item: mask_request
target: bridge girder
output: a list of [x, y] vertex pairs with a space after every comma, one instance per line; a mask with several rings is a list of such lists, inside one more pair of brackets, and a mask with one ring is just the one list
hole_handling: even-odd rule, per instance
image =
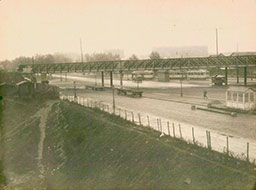
[[221, 67], [233, 67], [231, 68], [240, 67], [256, 67], [256, 58], [255, 54], [250, 56], [228, 56], [208, 57], [186, 58], [159, 59], [151, 60], [125, 60], [111, 61], [89, 62], [64, 63], [44, 64], [31, 64], [23, 65], [23, 67], [32, 67], [32, 72], [37, 73], [50, 73], [73, 72], [89, 72], [112, 71], [125, 71], [148, 70], [165, 70], [188, 69], [203, 69]]

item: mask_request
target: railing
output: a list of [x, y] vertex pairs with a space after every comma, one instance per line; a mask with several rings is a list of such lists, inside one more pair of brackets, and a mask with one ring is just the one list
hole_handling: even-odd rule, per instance
[[96, 101], [92, 99], [88, 98], [79, 97], [75, 98], [72, 96], [61, 95], [60, 99], [69, 101], [77, 103], [86, 107], [93, 108], [97, 108], [105, 112], [119, 116], [124, 119], [133, 122], [134, 124], [152, 128], [153, 129], [161, 132], [160, 137], [164, 135], [168, 135], [177, 138], [181, 139], [189, 143], [193, 143], [219, 152], [224, 153], [242, 160], [246, 160], [255, 164], [256, 162], [256, 141], [225, 135], [213, 130], [206, 130], [203, 128], [185, 123], [158, 117], [144, 113], [140, 113], [136, 111], [132, 110], [128, 110], [124, 108], [116, 106], [114, 110], [112, 105], [101, 101]]

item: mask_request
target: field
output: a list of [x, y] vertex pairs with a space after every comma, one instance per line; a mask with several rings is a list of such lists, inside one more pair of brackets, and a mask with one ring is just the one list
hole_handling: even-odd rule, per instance
[[[243, 161], [203, 148], [166, 136], [160, 138], [160, 133], [148, 128], [137, 126], [118, 117], [63, 101], [50, 102], [51, 108], [48, 113], [45, 123], [45, 136], [43, 144], [43, 154], [40, 162], [44, 169], [40, 171], [40, 165], [38, 159], [38, 150], [41, 138], [41, 132], [40, 123], [43, 121], [35, 116], [50, 103], [43, 103], [37, 108], [34, 103], [27, 103], [30, 107], [30, 112], [23, 108], [22, 104], [15, 104], [7, 101], [9, 110], [17, 121], [25, 118], [27, 125], [26, 130], [20, 130], [13, 134], [11, 140], [5, 141], [6, 151], [4, 164], [7, 181], [10, 185], [5, 189], [11, 189], [15, 187], [19, 189], [45, 188], [52, 189], [238, 189], [251, 190], [256, 180], [256, 167]], [[17, 123], [12, 123], [11, 128], [19, 128]], [[28, 118], [35, 118], [34, 123]], [[4, 116], [8, 118], [11, 122], [11, 116]]]

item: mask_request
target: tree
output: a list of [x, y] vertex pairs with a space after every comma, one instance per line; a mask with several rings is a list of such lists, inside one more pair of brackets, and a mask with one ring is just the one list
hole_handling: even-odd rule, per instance
[[135, 54], [131, 54], [133, 55], [128, 59], [131, 60], [138, 60], [138, 58]]
[[161, 58], [158, 52], [154, 51], [152, 51], [149, 57], [151, 58], [149, 59], [161, 59]]
[[114, 55], [110, 53], [106, 54], [107, 53], [95, 53], [91, 55], [87, 54], [85, 56], [87, 62], [102, 61], [111, 61], [118, 60], [122, 59], [120, 57], [120, 55], [117, 55], [119, 54]]

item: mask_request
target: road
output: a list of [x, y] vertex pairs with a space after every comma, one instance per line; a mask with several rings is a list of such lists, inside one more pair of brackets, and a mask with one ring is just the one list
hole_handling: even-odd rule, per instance
[[[117, 107], [128, 110], [133, 111], [135, 119], [138, 118], [137, 113], [141, 114], [143, 122], [147, 124], [147, 116], [150, 116], [151, 127], [157, 129], [157, 118], [161, 118], [164, 132], [167, 133], [167, 120], [170, 124], [175, 123], [177, 135], [179, 133], [178, 124], [180, 124], [182, 128], [183, 137], [191, 141], [191, 132], [192, 126], [195, 130], [196, 140], [205, 145], [206, 145], [205, 131], [207, 130], [211, 131], [213, 149], [223, 152], [223, 149], [226, 145], [226, 136], [230, 136], [229, 143], [229, 149], [237, 154], [246, 153], [246, 143], [250, 141], [250, 154], [256, 158], [256, 116], [254, 115], [240, 114], [236, 117], [220, 114], [191, 109], [191, 104], [206, 105], [215, 99], [223, 102], [225, 97], [225, 92], [226, 88], [216, 88], [208, 87], [210, 99], [203, 99], [201, 93], [206, 87], [195, 86], [195, 87], [186, 86], [184, 89], [185, 93], [184, 97], [180, 97], [179, 92], [180, 88], [163, 88], [151, 89], [145, 88], [144, 93], [142, 98], [133, 98], [125, 96], [119, 96], [115, 93], [115, 102]], [[84, 98], [89, 98], [99, 102], [103, 102], [112, 105], [113, 99], [112, 91], [109, 88], [104, 91], [80, 90], [76, 91], [78, 96]], [[73, 81], [61, 82], [58, 80], [54, 80], [50, 83], [63, 87], [73, 87]], [[62, 92], [66, 95], [74, 95], [73, 91], [71, 90]], [[85, 82], [78, 81], [78, 87], [84, 88]], [[131, 118], [131, 114], [127, 112], [127, 117]]]
[[[163, 83], [153, 86], [158, 82], [147, 81], [147, 83], [151, 85], [151, 89], [144, 87], [144, 93], [142, 98], [134, 98], [123, 96], [115, 96], [116, 105], [124, 108], [154, 115], [160, 117], [171, 119], [209, 129], [215, 130], [232, 135], [256, 140], [256, 115], [238, 114], [238, 117], [232, 117], [228, 115], [224, 115], [216, 113], [211, 113], [198, 110], [191, 110], [191, 104], [193, 103], [201, 105], [205, 105], [214, 100], [218, 100], [224, 103], [226, 87], [221, 87], [214, 88], [210, 87], [207, 81], [202, 81], [204, 87], [200, 87], [200, 83], [191, 85], [187, 84], [184, 84], [184, 97], [180, 97], [180, 89], [176, 88], [177, 82]], [[76, 92], [81, 96], [87, 98], [92, 98], [96, 100], [105, 102], [112, 103], [112, 93], [110, 90], [98, 91], [87, 90], [83, 92]], [[61, 87], [73, 87], [73, 80], [77, 79], [77, 87], [84, 88], [85, 83], [91, 83], [92, 79], [76, 76], [68, 76], [69, 80], [66, 82], [55, 79], [51, 81], [51, 84], [57, 85]], [[203, 100], [202, 95], [203, 89], [207, 89], [209, 98], [208, 100]], [[128, 81], [134, 87], [136, 87], [136, 83]]]

